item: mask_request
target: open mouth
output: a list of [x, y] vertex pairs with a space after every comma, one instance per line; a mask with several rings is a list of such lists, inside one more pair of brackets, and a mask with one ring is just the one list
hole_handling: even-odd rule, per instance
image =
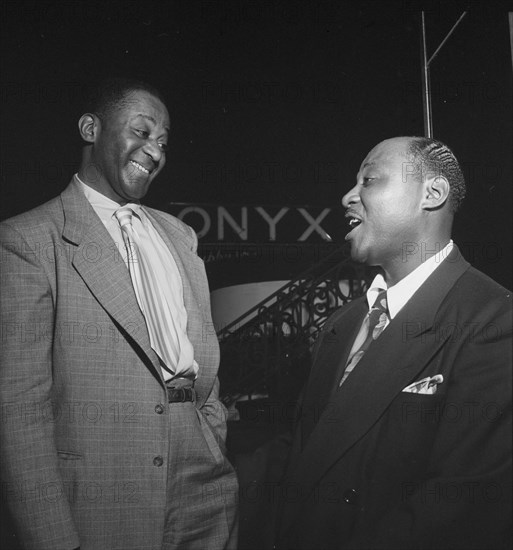
[[346, 222], [349, 228], [345, 238], [347, 240], [353, 232], [362, 222], [362, 220], [358, 215], [351, 211], [347, 211], [345, 216]]
[[130, 164], [136, 168], [137, 170], [142, 172], [148, 175], [150, 174], [150, 171], [146, 168], [137, 162], [132, 160], [130, 160]]
[[347, 222], [351, 230], [355, 228], [361, 224], [362, 222], [363, 221], [358, 218], [352, 217], [349, 217]]

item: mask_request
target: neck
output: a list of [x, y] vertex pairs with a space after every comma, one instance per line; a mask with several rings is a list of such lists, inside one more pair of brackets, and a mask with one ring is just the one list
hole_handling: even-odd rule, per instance
[[101, 174], [95, 166], [96, 165], [83, 162], [80, 166], [78, 172], [78, 176], [82, 182], [86, 184], [93, 189], [97, 189], [97, 185], [94, 184], [100, 180]]
[[437, 254], [450, 242], [450, 236], [444, 236], [439, 238], [422, 241], [415, 243], [409, 243], [404, 246], [400, 258], [395, 259], [390, 265], [382, 266], [384, 272], [384, 276], [388, 287], [393, 286], [416, 269], [427, 260]]

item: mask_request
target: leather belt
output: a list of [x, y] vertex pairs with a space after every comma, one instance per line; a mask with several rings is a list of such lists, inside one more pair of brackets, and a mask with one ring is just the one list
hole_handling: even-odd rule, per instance
[[180, 383], [185, 379], [169, 380], [169, 386], [166, 382], [167, 395], [168, 399], [168, 403], [191, 402], [195, 401], [196, 395], [194, 388], [191, 386], [180, 387]]
[[191, 386], [186, 388], [167, 388], [168, 403], [186, 402], [190, 402], [195, 401], [195, 390]]

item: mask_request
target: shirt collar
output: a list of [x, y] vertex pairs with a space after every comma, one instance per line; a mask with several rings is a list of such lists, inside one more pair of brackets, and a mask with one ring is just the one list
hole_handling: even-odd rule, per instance
[[418, 289], [448, 255], [454, 247], [454, 243], [451, 239], [448, 244], [441, 250], [433, 256], [432, 256], [396, 284], [389, 288], [382, 274], [378, 274], [373, 280], [366, 294], [369, 309], [373, 306], [378, 294], [382, 290], [387, 290], [387, 302], [390, 318], [393, 319]]

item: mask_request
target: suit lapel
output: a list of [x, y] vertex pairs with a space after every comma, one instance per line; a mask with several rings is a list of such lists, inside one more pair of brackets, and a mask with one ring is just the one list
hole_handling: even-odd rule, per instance
[[[436, 313], [447, 294], [469, 265], [461, 256], [455, 246], [452, 252], [407, 303], [378, 339], [368, 350], [341, 388], [334, 391], [300, 456], [291, 469], [287, 481], [301, 484], [305, 496], [309, 494], [315, 484], [333, 464], [375, 424], [393, 400], [417, 375], [444, 344], [444, 340], [431, 330]], [[326, 369], [334, 371], [337, 365], [325, 365]], [[326, 395], [326, 389], [321, 386], [319, 391], [319, 395]], [[342, 317], [340, 326], [341, 330], [346, 320]], [[348, 339], [348, 348], [352, 346], [352, 340]], [[323, 369], [322, 365], [316, 361], [318, 369]]]
[[[355, 339], [367, 310], [366, 299], [362, 297], [353, 301], [340, 310], [341, 315], [329, 320], [322, 333], [318, 354], [315, 358], [314, 365], [307, 387], [314, 391], [307, 391], [303, 403], [302, 442], [306, 443], [320, 416], [330, 399], [331, 394], [336, 386], [338, 374], [342, 372], [342, 366], [346, 363], [351, 346], [346, 345]], [[326, 368], [326, 365], [332, 365], [334, 368]]]
[[147, 363], [162, 382], [161, 370], [156, 356], [151, 347], [145, 321], [138, 305], [127, 268], [110, 235], [86, 198], [73, 182], [60, 194], [65, 217], [63, 237], [77, 247], [71, 263], [91, 292], [106, 311], [138, 345], [147, 357]]

